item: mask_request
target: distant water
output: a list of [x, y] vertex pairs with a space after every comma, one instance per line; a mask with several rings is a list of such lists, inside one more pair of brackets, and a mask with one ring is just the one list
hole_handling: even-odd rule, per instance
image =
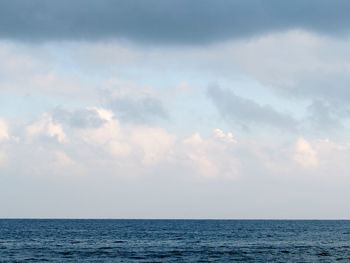
[[7, 220], [0, 220], [0, 262], [41, 262], [45, 261], [58, 262], [206, 262], [350, 262], [350, 221], [305, 221], [231, 220], [227, 221], [223, 220]]

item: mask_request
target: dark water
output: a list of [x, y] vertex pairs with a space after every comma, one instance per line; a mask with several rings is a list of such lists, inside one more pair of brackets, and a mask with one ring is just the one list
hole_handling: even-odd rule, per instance
[[92, 262], [316, 262], [350, 262], [350, 221], [258, 221], [182, 220], [0, 220], [0, 262], [39, 262], [43, 261], [66, 262], [75, 262], [79, 261]]

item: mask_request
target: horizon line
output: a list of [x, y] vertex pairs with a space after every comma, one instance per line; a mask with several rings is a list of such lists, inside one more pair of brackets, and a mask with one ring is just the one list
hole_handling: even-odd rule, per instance
[[173, 221], [179, 220], [177, 221], [350, 221], [350, 218], [107, 218], [103, 218], [91, 217], [93, 218], [85, 217], [29, 217], [0, 217], [0, 220], [136, 220], [147, 220], [160, 221], [164, 220]]

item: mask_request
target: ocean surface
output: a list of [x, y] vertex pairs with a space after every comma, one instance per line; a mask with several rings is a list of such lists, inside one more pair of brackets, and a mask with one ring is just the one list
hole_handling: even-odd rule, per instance
[[281, 221], [259, 220], [32, 220], [2, 219], [0, 223], [0, 262], [82, 262], [229, 262], [350, 262], [350, 221]]

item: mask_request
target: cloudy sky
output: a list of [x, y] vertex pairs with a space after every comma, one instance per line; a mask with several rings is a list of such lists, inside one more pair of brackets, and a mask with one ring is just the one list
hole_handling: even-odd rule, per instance
[[346, 0], [297, 0], [291, 1], [269, 0], [176, 0], [64, 0], [56, 1], [34, 0], [5, 0], [0, 2], [0, 217], [105, 218], [350, 218], [350, 211], [346, 209], [350, 195], [350, 104], [350, 2]]

